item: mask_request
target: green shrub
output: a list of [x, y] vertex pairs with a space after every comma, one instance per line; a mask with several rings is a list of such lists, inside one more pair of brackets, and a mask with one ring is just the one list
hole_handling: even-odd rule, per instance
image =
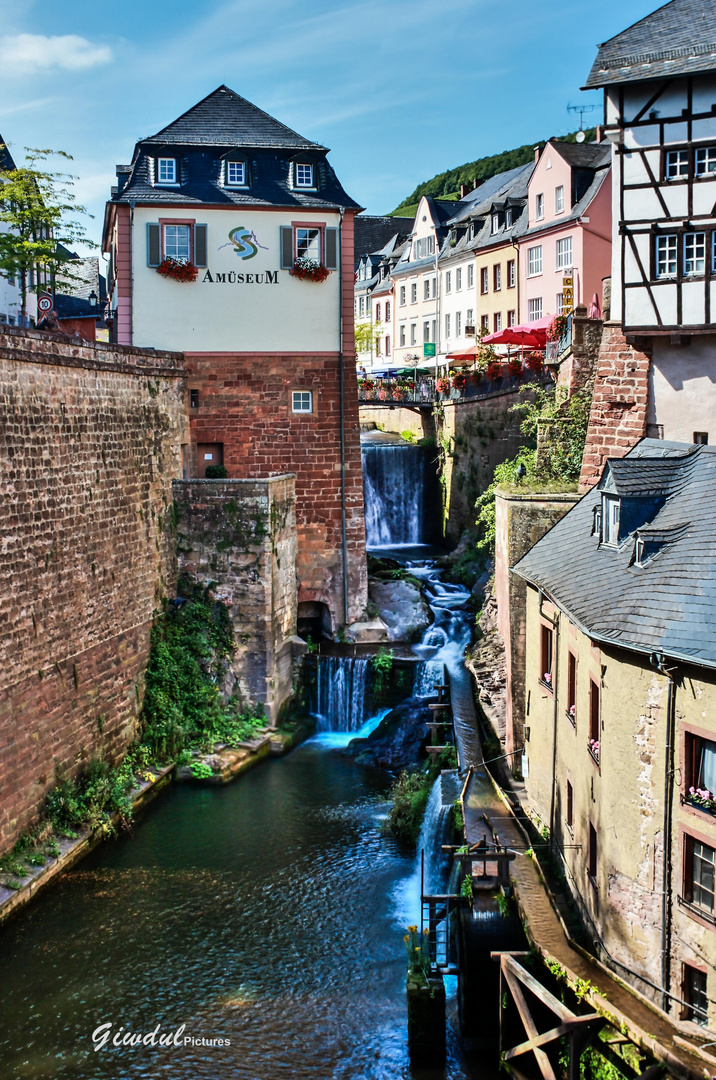
[[224, 465], [208, 465], [205, 470], [205, 478], [210, 479], [226, 479], [228, 476], [228, 471]]

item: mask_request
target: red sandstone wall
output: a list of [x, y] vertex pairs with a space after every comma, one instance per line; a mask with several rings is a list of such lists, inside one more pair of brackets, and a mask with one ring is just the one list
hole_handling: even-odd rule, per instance
[[646, 433], [646, 422], [650, 357], [627, 344], [619, 323], [605, 323], [597, 366], [589, 424], [580, 479], [580, 491], [584, 492], [598, 482], [606, 462], [610, 457], [623, 457]]
[[[230, 478], [249, 479], [285, 472], [295, 473], [298, 546], [299, 603], [320, 601], [330, 607], [334, 629], [343, 623], [341, 504], [339, 367], [337, 354], [302, 355], [196, 354], [185, 354], [190, 387], [199, 390], [199, 406], [191, 415], [192, 443], [224, 443], [224, 462]], [[345, 397], [346, 523], [348, 562], [349, 622], [358, 618], [366, 604], [365, 538], [357, 392], [353, 355], [344, 357]], [[312, 390], [314, 409], [312, 414], [294, 414], [291, 409], [292, 390]]]
[[169, 527], [173, 477], [181, 476], [181, 443], [187, 442], [184, 375], [180, 356], [98, 344], [71, 342], [58, 336], [3, 327], [0, 336], [0, 665], [0, 852], [33, 820], [60, 768], [72, 774], [84, 760], [101, 752], [115, 760], [134, 735], [153, 610], [174, 573], [174, 538]]

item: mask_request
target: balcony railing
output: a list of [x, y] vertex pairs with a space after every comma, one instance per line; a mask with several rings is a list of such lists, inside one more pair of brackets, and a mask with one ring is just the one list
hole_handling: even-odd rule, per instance
[[502, 374], [498, 379], [490, 379], [485, 376], [476, 381], [468, 374], [463, 388], [455, 388], [450, 380], [448, 390], [438, 390], [435, 378], [425, 377], [414, 380], [393, 380], [385, 378], [361, 379], [358, 384], [358, 404], [375, 406], [388, 405], [429, 406], [437, 402], [454, 402], [481, 399], [518, 391], [522, 386], [531, 383], [549, 381], [549, 377], [526, 368], [520, 377]]
[[572, 343], [572, 316], [570, 315], [567, 320], [567, 326], [564, 333], [558, 340], [547, 342], [545, 353], [545, 363], [554, 363], [559, 361], [570, 348]]

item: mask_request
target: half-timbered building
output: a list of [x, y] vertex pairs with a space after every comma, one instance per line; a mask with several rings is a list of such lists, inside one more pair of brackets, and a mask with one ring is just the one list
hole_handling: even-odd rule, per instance
[[[716, 6], [696, 0], [673, 0], [601, 46], [585, 88], [604, 90], [605, 132], [613, 147], [613, 234], [610, 324], [607, 335], [612, 371], [611, 396], [598, 401], [601, 429], [614, 430], [614, 421], [628, 414], [629, 424], [621, 429], [621, 453], [641, 435], [692, 442], [716, 442], [716, 119]], [[596, 482], [603, 459], [587, 462], [590, 482]], [[619, 442], [604, 448], [609, 453], [620, 452]], [[631, 359], [622, 346], [632, 348]]]

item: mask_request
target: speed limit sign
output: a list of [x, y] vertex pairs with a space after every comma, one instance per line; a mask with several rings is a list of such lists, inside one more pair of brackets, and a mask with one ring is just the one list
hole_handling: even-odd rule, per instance
[[43, 314], [47, 314], [52, 310], [53, 304], [51, 296], [44, 294], [38, 298], [37, 307], [38, 305], [38, 311]]

